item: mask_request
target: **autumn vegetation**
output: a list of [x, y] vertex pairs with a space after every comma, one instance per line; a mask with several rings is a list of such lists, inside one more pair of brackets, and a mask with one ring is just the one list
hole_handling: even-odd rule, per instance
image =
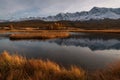
[[88, 79], [89, 80], [120, 80], [120, 62], [117, 62], [109, 65], [104, 69], [96, 71], [93, 73], [92, 72]]
[[68, 68], [65, 68], [61, 66], [56, 63], [49, 60], [33, 59], [28, 59], [25, 57], [20, 56], [16, 54], [10, 55], [8, 52], [4, 51], [4, 52], [0, 54], [0, 80], [119, 80], [120, 78], [120, 64], [118, 63], [115, 64], [111, 66], [105, 68], [105, 69], [94, 71], [88, 72], [80, 68], [81, 67], [72, 66]]
[[[6, 51], [1, 54], [0, 55], [0, 80], [120, 80], [120, 63], [110, 66], [104, 69], [90, 72], [87, 72], [87, 71], [80, 68], [81, 67], [72, 66], [69, 68], [65, 68], [54, 62], [48, 60], [34, 59], [28, 59], [25, 57], [24, 57], [14, 54], [15, 55], [11, 55]], [[87, 21], [83, 21], [85, 22], [79, 21], [64, 21], [48, 22], [37, 20], [31, 21], [33, 20], [28, 21], [16, 22], [10, 22], [0, 23], [0, 33], [9, 32], [23, 32], [21, 33], [13, 33], [8, 36], [12, 39], [42, 39], [61, 38], [68, 37], [70, 36], [69, 32], [92, 32], [111, 32], [109, 33], [115, 32], [120, 33], [120, 20], [114, 20], [104, 19], [106, 20], [94, 21], [95, 20]], [[43, 30], [45, 31], [40, 31]]]
[[53, 31], [55, 32], [51, 32], [43, 31], [45, 32], [41, 32], [37, 33], [39, 32], [35, 33], [24, 33], [20, 34], [22, 33], [18, 34], [12, 34], [10, 35], [10, 39], [48, 39], [59, 38], [63, 38], [68, 37], [71, 35], [67, 32], [57, 32]]
[[[30, 38], [36, 38], [36, 37], [38, 38], [41, 37], [41, 34], [38, 34], [39, 32], [44, 31], [46, 32], [46, 31], [50, 31], [49, 33], [51, 33], [52, 35], [51, 36], [53, 36], [53, 33], [51, 33], [52, 32], [56, 33], [56, 35], [54, 35], [55, 37], [57, 34], [60, 34], [56, 32], [62, 31], [61, 32], [89, 32], [89, 33], [93, 33], [94, 32], [94, 33], [103, 33], [106, 32], [106, 33], [120, 33], [120, 19], [117, 20], [112, 20], [112, 19], [104, 19], [104, 20], [89, 20], [89, 21], [41, 21], [41, 20], [26, 20], [26, 21], [18, 21], [18, 22], [3, 22], [3, 23], [0, 23], [0, 33], [5, 33], [5, 32], [30, 32], [30, 33], [35, 32], [35, 33], [38, 32], [37, 34], [31, 34], [29, 35]], [[17, 35], [15, 33], [14, 38], [15, 36], [19, 36], [24, 38], [27, 35], [28, 36], [28, 34], [25, 34], [24, 37], [22, 36], [22, 34], [21, 35], [20, 34], [19, 35], [18, 34]], [[42, 36], [42, 37], [45, 37], [46, 38], [46, 36], [43, 34], [44, 36]], [[62, 34], [62, 36], [65, 36]], [[50, 38], [47, 36], [47, 38]], [[11, 36], [13, 36], [12, 34]], [[28, 38], [27, 36], [26, 38]], [[35, 36], [35, 35], [37, 35]], [[61, 33], [60, 33], [61, 34]], [[68, 33], [67, 34], [68, 34]], [[31, 35], [31, 36], [30, 35]], [[33, 36], [34, 35], [34, 36]], [[39, 36], [38, 36], [39, 35]], [[66, 36], [66, 35], [65, 35]], [[12, 37], [13, 38], [13, 37]]]
[[116, 20], [109, 19], [105, 19], [103, 20], [98, 20], [82, 21], [55, 21], [51, 22], [53, 21], [49, 21], [33, 20], [24, 21], [16, 22], [8, 22], [0, 23], [0, 29], [4, 29], [4, 27], [10, 26], [12, 30], [13, 29], [20, 29], [18, 30], [25, 28], [29, 28], [29, 27], [38, 29], [43, 30], [61, 30], [76, 29], [85, 29], [90, 30], [88, 29], [92, 30], [96, 30], [111, 29], [116, 29], [116, 30], [120, 29], [120, 19]]
[[72, 66], [68, 69], [65, 68], [60, 66], [57, 64], [48, 60], [44, 61], [39, 59], [28, 59], [24, 57], [17, 55], [9, 55], [9, 53], [5, 51], [6, 52], [3, 52], [0, 56], [0, 80], [85, 80], [86, 76], [85, 78], [85, 71], [77, 67], [73, 66]]

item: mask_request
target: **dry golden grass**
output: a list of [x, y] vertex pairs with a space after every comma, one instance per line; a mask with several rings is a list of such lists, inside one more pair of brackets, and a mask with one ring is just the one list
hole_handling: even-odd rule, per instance
[[72, 66], [72, 67], [68, 69], [61, 67], [57, 64], [48, 60], [46, 61], [41, 60], [37, 59], [27, 59], [24, 57], [16, 55], [9, 55], [9, 53], [5, 51], [6, 52], [3, 52], [0, 56], [0, 80], [85, 80], [86, 77], [85, 72], [81, 69], [74, 66]]
[[46, 32], [42, 32], [36, 33], [38, 32], [34, 33], [29, 33], [15, 34], [11, 34], [10, 37], [12, 39], [46, 39], [59, 38], [69, 37], [71, 35], [67, 32], [50, 32], [44, 31]]
[[113, 30], [115, 29], [103, 29], [99, 30], [95, 29], [97, 30], [91, 30], [83, 29], [79, 29], [77, 30], [71, 30], [71, 32], [79, 32], [92, 33], [120, 33], [120, 29], [116, 30], [117, 29]]
[[96, 71], [89, 76], [89, 80], [120, 80], [120, 63], [119, 62], [115, 64], [114, 62], [112, 65], [109, 65], [104, 69]]
[[89, 73], [88, 73], [80, 68], [79, 68], [75, 66], [70, 66], [72, 67], [65, 69], [67, 68], [62, 67], [55, 63], [48, 60], [44, 61], [45, 60], [35, 59], [28, 59], [24, 57], [17, 55], [9, 55], [9, 53], [5, 51], [1, 54], [0, 55], [0, 80], [120, 80], [120, 63], [115, 64], [104, 69]]

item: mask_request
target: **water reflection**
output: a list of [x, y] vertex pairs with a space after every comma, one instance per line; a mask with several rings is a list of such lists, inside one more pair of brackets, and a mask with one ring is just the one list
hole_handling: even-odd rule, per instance
[[70, 46], [74, 46], [87, 47], [91, 49], [92, 51], [99, 50], [108, 50], [112, 49], [119, 50], [120, 48], [120, 34], [114, 34], [108, 33], [110, 34], [106, 33], [102, 34], [98, 33], [100, 34], [74, 34], [72, 37], [64, 39], [59, 39], [48, 41], [51, 42], [55, 43], [59, 45]]
[[56, 62], [66, 67], [70, 66], [71, 65], [76, 65], [86, 69], [91, 70], [102, 68], [106, 66], [108, 64], [112, 62], [117, 61], [120, 59], [120, 43], [119, 34], [115, 34], [115, 36], [112, 35], [114, 34], [104, 34], [106, 35], [100, 34], [93, 34], [75, 33], [73, 34], [72, 32], [72, 36], [68, 38], [64, 39], [60, 39], [44, 40], [24, 40], [12, 41], [10, 40], [6, 37], [1, 37], [0, 42], [0, 52], [2, 52], [5, 50], [6, 50], [12, 53], [17, 53], [21, 55], [25, 56], [29, 58], [35, 58], [48, 59]]

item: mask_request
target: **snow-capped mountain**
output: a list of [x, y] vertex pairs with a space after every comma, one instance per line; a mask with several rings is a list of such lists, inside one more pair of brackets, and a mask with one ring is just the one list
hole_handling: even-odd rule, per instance
[[35, 20], [42, 20], [42, 18], [40, 17], [27, 17], [29, 18], [25, 18], [15, 19], [9, 19], [9, 22], [17, 22], [22, 21]]
[[41, 20], [43, 18], [39, 17], [29, 17], [27, 18], [20, 18], [19, 21], [31, 20]]
[[[59, 21], [63, 20], [74, 21], [85, 21], [93, 19], [94, 20], [109, 19], [120, 19], [120, 8], [107, 8], [101, 7], [103, 8], [98, 7], [94, 7], [89, 11], [85, 11], [73, 13], [60, 13], [54, 16], [42, 17], [34, 17], [22, 18], [15, 20], [17, 19], [13, 19], [7, 20], [11, 22], [14, 21], [19, 21], [32, 20], [36, 20], [51, 21]], [[5, 20], [0, 20], [0, 22], [5, 22]]]
[[10, 20], [0, 20], [0, 23], [4, 22], [8, 22]]
[[108, 18], [106, 19], [120, 19], [120, 8], [103, 8], [95, 7], [93, 8], [89, 11], [78, 12], [74, 13], [60, 13], [55, 16], [49, 16], [45, 18], [42, 18], [43, 20], [48, 21], [57, 21], [64, 20], [77, 21], [78, 20], [83, 21], [92, 19], [97, 20], [104, 19]]

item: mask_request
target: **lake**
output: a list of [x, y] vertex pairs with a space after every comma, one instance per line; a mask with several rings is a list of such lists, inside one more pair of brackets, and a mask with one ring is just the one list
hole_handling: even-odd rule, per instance
[[116, 62], [120, 60], [120, 34], [105, 33], [100, 34], [92, 33], [71, 33], [71, 35], [69, 38], [59, 39], [41, 40], [11, 40], [4, 34], [0, 34], [0, 53], [1, 53], [5, 50], [11, 53], [12, 54], [16, 53], [27, 57], [28, 58], [39, 58], [45, 60], [49, 59], [50, 60], [55, 62], [63, 66], [67, 67], [71, 65], [76, 65], [81, 67], [84, 69], [88, 70], [92, 70], [101, 69], [110, 64], [114, 62]]

